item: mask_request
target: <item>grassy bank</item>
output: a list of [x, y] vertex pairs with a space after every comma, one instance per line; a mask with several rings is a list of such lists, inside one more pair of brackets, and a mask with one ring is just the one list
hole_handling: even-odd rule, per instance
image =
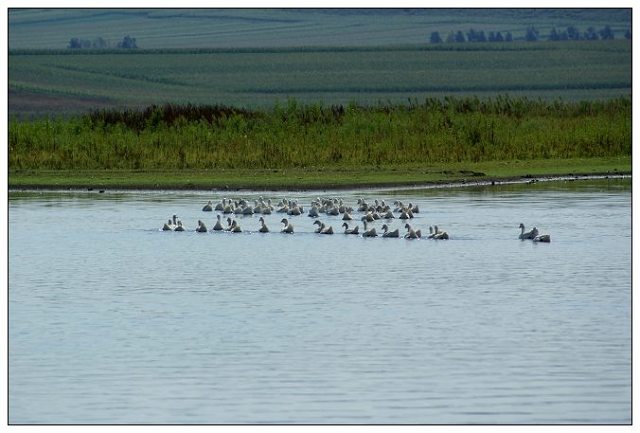
[[9, 172], [9, 187], [14, 188], [60, 188], [171, 189], [311, 189], [401, 185], [436, 184], [504, 180], [528, 176], [539, 177], [560, 175], [623, 174], [631, 173], [631, 156], [623, 157], [489, 162], [477, 163], [456, 163], [422, 166], [404, 166], [380, 168], [354, 167], [348, 168], [306, 169], [297, 168], [268, 170], [264, 169], [168, 170], [13, 170]]
[[261, 110], [252, 110], [220, 106], [154, 106], [141, 111], [96, 111], [79, 117], [9, 122], [9, 181], [11, 186], [40, 185], [81, 186], [85, 185], [159, 187], [283, 187], [300, 185], [304, 187], [439, 182], [457, 181], [467, 177], [503, 178], [526, 175], [584, 174], [631, 170], [631, 100], [623, 98], [600, 102], [549, 102], [499, 97], [492, 100], [444, 98], [402, 105], [350, 106], [301, 105], [292, 100], [287, 105]]

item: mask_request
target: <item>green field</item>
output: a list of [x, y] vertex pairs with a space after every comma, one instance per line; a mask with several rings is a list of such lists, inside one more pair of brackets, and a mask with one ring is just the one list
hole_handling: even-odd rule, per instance
[[438, 31], [444, 36], [451, 31], [467, 31], [471, 28], [486, 31], [511, 32], [516, 40], [523, 37], [527, 26], [535, 26], [545, 40], [552, 27], [563, 28], [574, 26], [583, 31], [590, 27], [600, 29], [609, 25], [617, 38], [622, 39], [625, 31], [631, 28], [631, 8], [610, 9], [584, 8], [561, 9], [491, 8], [383, 9], [280, 9], [272, 8], [228, 9], [224, 8], [204, 9], [16, 9], [9, 10], [9, 49], [64, 49], [72, 37], [91, 40], [99, 36], [112, 43], [127, 35], [135, 37], [140, 49], [175, 48], [227, 48], [339, 46], [373, 46], [426, 43], [431, 32]]
[[462, 96], [494, 97], [503, 94], [533, 98], [575, 100], [598, 100], [631, 95], [631, 43], [626, 40], [602, 41], [472, 44], [414, 45], [371, 47], [190, 50], [84, 51], [11, 51], [9, 57], [9, 110], [12, 115], [23, 116], [81, 112], [94, 107], [138, 107], [166, 103], [219, 104], [249, 107], [265, 107], [294, 98], [303, 103], [346, 104], [352, 101], [362, 104], [421, 102], [427, 97]]

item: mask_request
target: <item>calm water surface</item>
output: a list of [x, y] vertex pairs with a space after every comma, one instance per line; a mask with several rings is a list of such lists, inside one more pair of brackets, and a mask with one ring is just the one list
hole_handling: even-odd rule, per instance
[[[194, 233], [198, 218], [212, 227], [216, 214], [200, 211], [206, 201], [224, 197], [297, 199], [306, 207], [319, 193], [248, 192], [228, 193], [182, 192], [124, 192], [10, 193], [9, 209], [9, 423], [421, 423], [537, 423], [631, 423], [631, 181], [612, 180], [444, 190], [324, 192], [321, 197], [339, 197], [355, 207], [356, 199], [412, 202], [421, 208], [410, 224], [425, 231], [435, 223], [450, 233], [450, 241], [365, 238], [340, 234], [340, 216], [320, 216], [338, 232], [332, 236], [315, 235], [312, 217], [292, 217], [296, 235], [279, 234], [281, 213], [265, 217], [272, 233], [260, 234], [258, 216], [237, 217], [244, 233]], [[518, 240], [520, 222], [552, 234], [550, 245]], [[189, 232], [163, 232], [158, 229], [175, 212], [185, 223]], [[390, 228], [405, 226], [396, 218]]]

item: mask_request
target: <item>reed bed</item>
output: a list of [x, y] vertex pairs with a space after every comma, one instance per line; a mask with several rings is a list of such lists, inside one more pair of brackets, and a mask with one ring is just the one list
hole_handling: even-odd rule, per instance
[[52, 118], [23, 121], [14, 119], [9, 121], [9, 168], [69, 170], [82, 169], [263, 169], [337, 167], [384, 167], [444, 163], [627, 156], [631, 154], [631, 98], [578, 102], [548, 101], [500, 96], [492, 99], [466, 98], [427, 99], [421, 102], [410, 100], [403, 104], [341, 105], [302, 104], [294, 100], [268, 108], [255, 110], [217, 105], [159, 105], [140, 110], [98, 110], [73, 118]]

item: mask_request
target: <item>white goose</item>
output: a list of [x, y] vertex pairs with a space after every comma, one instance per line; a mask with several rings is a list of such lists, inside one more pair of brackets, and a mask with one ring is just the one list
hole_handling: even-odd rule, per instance
[[202, 209], [202, 211], [206, 211], [209, 212], [213, 210], [213, 206], [212, 201], [208, 201], [208, 202]]
[[218, 213], [216, 223], [213, 228], [214, 231], [220, 231], [224, 230], [224, 229], [221, 223], [221, 217]]
[[519, 235], [519, 239], [534, 239], [538, 234], [538, 230], [535, 226], [534, 228], [528, 232], [525, 232], [525, 227], [523, 223], [520, 223], [519, 227], [521, 230], [521, 234]]
[[288, 222], [289, 221], [285, 218], [284, 217], [281, 221], [282, 224], [284, 224], [284, 228], [280, 231], [283, 233], [293, 234], [294, 233], [294, 229], [292, 224]]
[[438, 228], [438, 226], [433, 226], [435, 227], [433, 235], [433, 239], [437, 239], [436, 240], [440, 239], [445, 240], [449, 239], [449, 236], [447, 232], [445, 231], [440, 231]]
[[311, 205], [313, 206], [309, 209], [308, 216], [308, 217], [312, 217], [315, 218], [319, 217], [318, 209], [315, 205]]
[[202, 233], [206, 233], [207, 231], [206, 225], [200, 220], [198, 220], [198, 225], [196, 229], [196, 232]]
[[227, 226], [224, 230], [226, 231], [230, 231], [231, 230], [233, 226], [232, 221], [230, 217], [228, 217], [227, 220]]
[[346, 222], [341, 225], [345, 228], [344, 234], [355, 234], [357, 235], [359, 231], [359, 226], [357, 225], [352, 229], [351, 230]]
[[364, 229], [364, 231], [362, 235], [364, 237], [377, 237], [376, 229], [374, 228], [367, 230], [367, 223], [366, 219], [363, 219]]
[[390, 232], [388, 227], [385, 223], [382, 227], [383, 232], [382, 237], [387, 238], [398, 238], [399, 236], [399, 229], [396, 229]]
[[544, 235], [539, 235], [533, 238], [533, 241], [536, 242], [540, 242], [549, 243], [550, 241], [550, 235], [548, 234], [542, 234]]
[[241, 228], [235, 220], [233, 220], [230, 230], [231, 233], [238, 233], [242, 232]]
[[324, 234], [333, 234], [333, 230], [331, 226], [327, 227], [325, 224], [318, 220], [317, 220], [312, 224], [316, 225], [317, 223], [318, 227], [319, 228], [315, 230], [315, 233]]
[[265, 233], [269, 232], [269, 230], [265, 223], [264, 218], [262, 217], [260, 217], [259, 220], [261, 222], [261, 226], [259, 230], [257, 230], [261, 233]]
[[404, 236], [404, 238], [409, 239], [416, 239], [420, 238], [420, 237], [416, 231], [414, 231], [412, 227], [407, 223], [405, 225], [406, 230], [407, 228], [407, 232]]

